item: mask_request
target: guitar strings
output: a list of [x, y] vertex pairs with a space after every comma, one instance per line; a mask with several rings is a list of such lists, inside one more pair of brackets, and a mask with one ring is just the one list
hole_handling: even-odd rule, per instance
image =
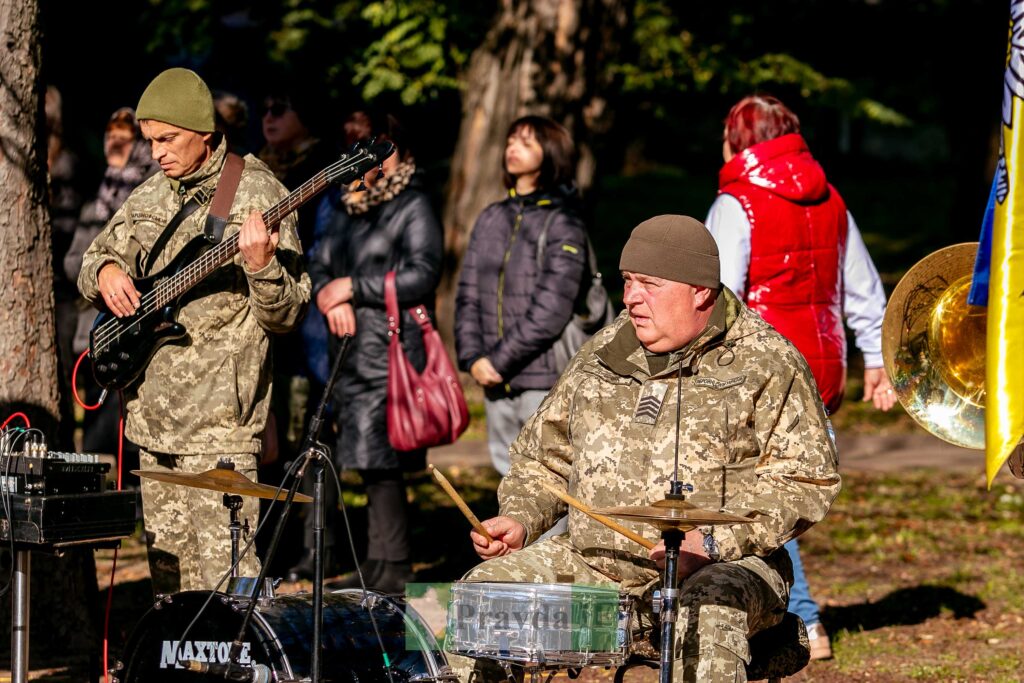
[[[167, 294], [164, 304], [187, 291], [237, 252], [238, 233], [235, 233], [220, 244], [204, 253], [191, 264], [143, 296], [136, 312], [132, 315], [130, 324], [133, 325], [159, 309], [145, 310], [147, 306], [160, 300], [161, 296]], [[360, 149], [360, 157], [340, 160], [317, 174], [261, 216], [269, 227], [276, 225], [296, 208], [323, 189], [325, 185], [333, 181], [329, 176], [335, 173], [342, 174], [347, 170], [344, 166], [355, 166], [365, 151]], [[115, 317], [98, 327], [93, 334], [97, 351], [101, 352], [128, 331], [126, 321]]]

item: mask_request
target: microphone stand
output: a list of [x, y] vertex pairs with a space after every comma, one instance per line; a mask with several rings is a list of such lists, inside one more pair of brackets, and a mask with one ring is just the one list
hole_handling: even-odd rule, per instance
[[324, 499], [324, 459], [330, 457], [330, 449], [320, 442], [319, 438], [323, 425], [323, 416], [350, 345], [352, 335], [346, 335], [341, 338], [340, 347], [329, 378], [316, 411], [310, 422], [300, 457], [305, 459], [289, 487], [286, 499], [258, 577], [254, 585], [237, 637], [232, 643], [228, 659], [228, 667], [237, 667], [247, 629], [257, 604], [257, 595], [264, 582], [281, 537], [296, 494], [307, 466], [313, 463], [314, 485], [314, 566], [313, 593], [314, 628], [309, 680], [313, 683], [320, 683], [323, 615], [323, 603]]

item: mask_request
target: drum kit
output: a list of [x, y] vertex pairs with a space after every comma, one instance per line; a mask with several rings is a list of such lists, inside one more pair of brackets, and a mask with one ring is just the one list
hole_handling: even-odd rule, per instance
[[[225, 592], [189, 591], [161, 597], [137, 624], [110, 679], [124, 683], [216, 680], [297, 682], [315, 680], [312, 675], [314, 610], [312, 594], [275, 595], [272, 581], [264, 581], [257, 593], [258, 580], [233, 574]], [[513, 665], [533, 678], [588, 666], [611, 667], [625, 664], [631, 644], [632, 598], [612, 587], [557, 584], [458, 582], [451, 586], [444, 650], [456, 654], [495, 661], [511, 676]], [[320, 662], [325, 680], [379, 681], [383, 683], [453, 683], [457, 681], [435, 636], [423, 618], [400, 597], [355, 588], [324, 594], [321, 617], [323, 628]], [[697, 508], [677, 496], [651, 505], [590, 510], [595, 515], [645, 523], [659, 529], [666, 540], [666, 565], [661, 599], [663, 676], [671, 676], [671, 649], [678, 591], [673, 580], [682, 534], [696, 526], [752, 523], [748, 518]], [[282, 500], [285, 494], [278, 488], [256, 483], [231, 469], [220, 468], [197, 474], [162, 471], [135, 471], [139, 476], [167, 483], [221, 492], [229, 512], [233, 565], [237, 563], [240, 526], [237, 516], [239, 495]], [[256, 615], [245, 624], [242, 639], [233, 639], [251, 603]], [[242, 643], [237, 661], [232, 662], [231, 649], [237, 640]], [[310, 497], [294, 494], [296, 502], [311, 502]]]
[[[110, 672], [115, 683], [215, 680], [292, 683], [347, 680], [369, 683], [455, 683], [459, 682], [426, 622], [401, 598], [367, 590], [349, 589], [323, 594], [324, 463], [330, 461], [329, 449], [318, 441], [328, 397], [342, 365], [351, 336], [344, 336], [320, 404], [311, 421], [298, 468], [288, 491], [253, 482], [228, 466], [197, 474], [166, 471], [135, 471], [140, 477], [223, 493], [230, 520], [232, 571], [225, 591], [188, 591], [160, 597], [139, 622], [128, 640], [123, 657]], [[569, 584], [512, 584], [460, 582], [452, 585], [444, 650], [455, 654], [492, 660], [503, 666], [511, 681], [513, 664], [534, 677], [586, 666], [610, 667], [624, 664], [629, 653], [631, 602], [615, 588]], [[612, 518], [647, 524], [659, 529], [666, 548], [662, 586], [654, 608], [661, 618], [660, 683], [671, 683], [675, 624], [678, 608], [677, 566], [684, 533], [699, 526], [751, 524], [750, 518], [697, 508], [686, 501], [678, 475], [678, 447], [676, 443], [675, 469], [666, 498], [651, 505], [590, 510], [564, 493], [562, 498], [589, 516], [650, 549], [652, 542], [615, 522]], [[313, 502], [315, 568], [312, 594], [274, 595], [274, 583], [265, 575], [294, 501]], [[258, 578], [237, 576], [240, 537], [245, 527], [238, 521], [242, 495], [285, 501]], [[314, 474], [313, 499], [296, 492], [307, 465]], [[438, 471], [433, 474], [458, 504], [460, 498]], [[460, 508], [475, 527], [483, 528], [464, 504]]]

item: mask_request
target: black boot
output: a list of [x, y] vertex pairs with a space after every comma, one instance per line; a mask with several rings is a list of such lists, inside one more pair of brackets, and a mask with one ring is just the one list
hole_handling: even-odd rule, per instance
[[[367, 588], [372, 590], [377, 579], [384, 572], [385, 561], [376, 559], [366, 559], [359, 566], [363, 576], [363, 580]], [[333, 590], [337, 590], [355, 588], [361, 588], [358, 572], [353, 571], [335, 580], [329, 581], [325, 581], [325, 587]]]
[[409, 562], [393, 562], [389, 561], [384, 564], [382, 571], [373, 583], [373, 589], [384, 594], [395, 594], [404, 595], [407, 583], [415, 582], [415, 575]]
[[[315, 568], [315, 559], [313, 550], [306, 550], [299, 562], [290, 568], [286, 574], [285, 580], [293, 583], [302, 580], [312, 580]], [[335, 565], [333, 559], [333, 549], [330, 547], [325, 547], [324, 552], [324, 576], [332, 576], [335, 570]]]

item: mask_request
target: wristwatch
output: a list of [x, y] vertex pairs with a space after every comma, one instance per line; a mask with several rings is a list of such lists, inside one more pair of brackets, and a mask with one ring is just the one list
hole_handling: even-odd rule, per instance
[[720, 560], [720, 555], [717, 543], [711, 531], [703, 529], [700, 531], [703, 535], [703, 550], [711, 560], [716, 562]]

